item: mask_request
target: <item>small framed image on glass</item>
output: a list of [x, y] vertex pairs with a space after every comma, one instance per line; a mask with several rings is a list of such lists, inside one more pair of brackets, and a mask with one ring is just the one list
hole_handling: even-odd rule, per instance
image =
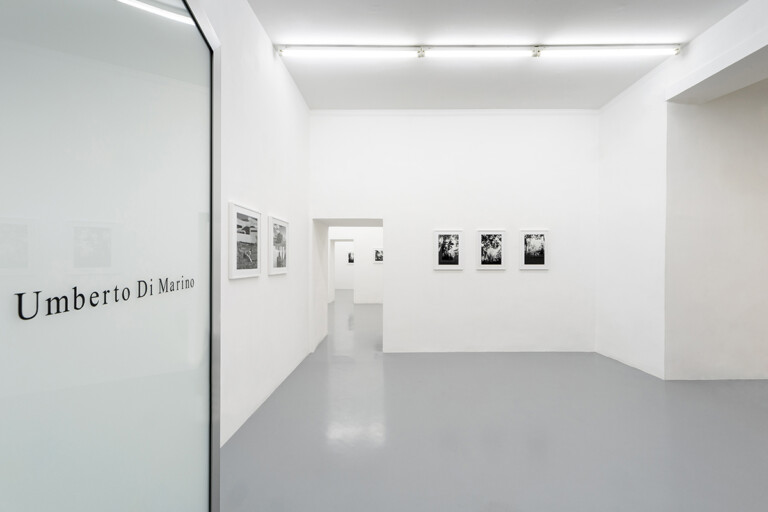
[[230, 202], [229, 211], [229, 279], [239, 279], [259, 276], [261, 271], [260, 245], [261, 213]]
[[287, 221], [274, 217], [270, 217], [270, 228], [271, 242], [269, 246], [269, 275], [286, 274], [288, 269], [287, 263], [289, 246], [288, 239], [288, 231], [289, 225]]
[[548, 270], [551, 257], [551, 238], [547, 229], [520, 230], [520, 270]]
[[481, 230], [477, 232], [477, 270], [506, 270], [506, 265], [507, 253], [505, 248], [506, 234], [504, 230]]
[[105, 274], [114, 273], [116, 268], [122, 268], [121, 257], [125, 254], [125, 250], [118, 244], [126, 239], [122, 234], [122, 225], [115, 223], [106, 223], [83, 221], [74, 221], [69, 224], [72, 244], [71, 259], [71, 272], [77, 274]]
[[384, 260], [383, 252], [383, 248], [375, 248], [373, 252], [373, 256], [374, 256], [373, 262], [376, 264], [383, 264]]
[[463, 270], [464, 256], [464, 251], [463, 247], [464, 243], [462, 230], [435, 230], [433, 236], [433, 261], [435, 270]]

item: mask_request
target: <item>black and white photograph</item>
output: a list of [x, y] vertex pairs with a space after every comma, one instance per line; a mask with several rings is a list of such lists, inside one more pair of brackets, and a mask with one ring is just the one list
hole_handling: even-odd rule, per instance
[[478, 239], [477, 268], [481, 270], [505, 270], [506, 266], [505, 255], [505, 232], [502, 230], [484, 230], [478, 232]]
[[463, 262], [462, 231], [458, 230], [442, 230], [434, 232], [434, 268], [437, 270], [463, 270]]
[[522, 252], [521, 257], [521, 269], [536, 270], [547, 270], [549, 261], [548, 230], [521, 230], [521, 237]]
[[381, 248], [378, 248], [374, 249], [374, 263], [383, 263], [383, 249]]
[[348, 252], [347, 257], [347, 263], [349, 264], [353, 264], [354, 262], [354, 252]]
[[288, 222], [275, 217], [270, 217], [270, 231], [271, 235], [270, 254], [270, 274], [283, 274], [287, 273], [288, 241]]
[[229, 267], [229, 279], [235, 279], [259, 276], [261, 270], [260, 253], [260, 243], [261, 217], [260, 213], [230, 202]]

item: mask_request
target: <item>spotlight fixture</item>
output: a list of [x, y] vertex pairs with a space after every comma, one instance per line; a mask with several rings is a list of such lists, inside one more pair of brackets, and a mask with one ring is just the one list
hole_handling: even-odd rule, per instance
[[190, 25], [194, 25], [194, 22], [190, 16], [176, 11], [171, 8], [164, 5], [161, 8], [159, 2], [152, 2], [149, 0], [116, 0], [119, 2], [165, 18], [182, 23]]
[[367, 46], [345, 45], [331, 46], [309, 45], [285, 45], [275, 47], [281, 56], [289, 58], [348, 59], [435, 58], [444, 59], [504, 59], [524, 57], [569, 57], [573, 58], [590, 57], [622, 57], [671, 56], [679, 53], [680, 45], [676, 44], [664, 45], [531, 45], [501, 46], [481, 45], [459, 46]]

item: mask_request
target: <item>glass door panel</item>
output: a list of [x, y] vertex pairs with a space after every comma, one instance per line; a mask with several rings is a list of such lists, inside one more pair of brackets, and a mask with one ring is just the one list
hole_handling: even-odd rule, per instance
[[[211, 52], [196, 27], [112, 0], [29, 0], [5, 3], [0, 21], [0, 173], [0, 502], [0, 511], [208, 511], [210, 292], [210, 96]], [[187, 16], [182, 2], [146, 0], [156, 7]]]

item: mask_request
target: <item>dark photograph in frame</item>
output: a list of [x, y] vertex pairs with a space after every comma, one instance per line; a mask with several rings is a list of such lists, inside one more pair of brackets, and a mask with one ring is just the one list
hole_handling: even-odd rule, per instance
[[463, 270], [463, 242], [461, 230], [438, 230], [434, 232], [433, 242], [434, 244], [434, 268], [437, 270]]
[[549, 266], [550, 251], [548, 230], [542, 229], [538, 230], [521, 230], [521, 269], [532, 270], [547, 270]]
[[506, 234], [504, 230], [478, 230], [477, 247], [477, 268], [481, 270], [504, 270], [506, 267], [506, 250], [505, 246]]

